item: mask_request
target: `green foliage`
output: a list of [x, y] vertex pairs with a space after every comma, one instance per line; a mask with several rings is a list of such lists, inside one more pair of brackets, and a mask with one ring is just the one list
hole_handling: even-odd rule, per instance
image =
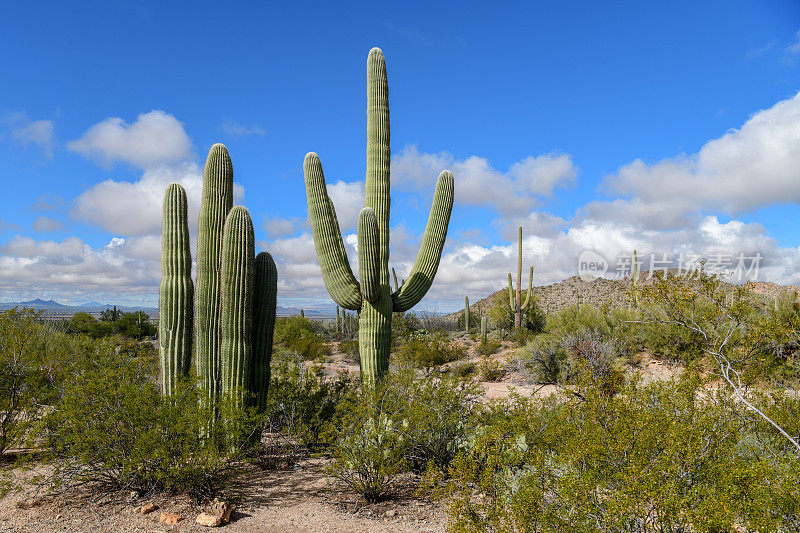
[[291, 316], [293, 317], [276, 318], [275, 325], [274, 342], [283, 346], [295, 352], [304, 360], [322, 361], [330, 352], [329, 347], [324, 344], [323, 337], [324, 329], [319, 323], [299, 316]]
[[[488, 310], [488, 315], [495, 328], [507, 331], [514, 331], [514, 311], [510, 308], [507, 300], [507, 296], [504, 292], [500, 292], [493, 300]], [[544, 312], [537, 303], [535, 298], [531, 296], [528, 306], [521, 310], [521, 327], [523, 335], [534, 335], [544, 331], [547, 319], [547, 317]], [[527, 293], [524, 298], [527, 299]]]
[[99, 320], [88, 313], [83, 312], [75, 313], [69, 321], [69, 331], [90, 336], [96, 339], [118, 334], [128, 338], [139, 340], [154, 336], [157, 330], [156, 326], [150, 322], [150, 316], [140, 310], [136, 312], [123, 314], [116, 321], [106, 320]]
[[492, 382], [496, 382], [502, 379], [506, 372], [506, 371], [501, 361], [485, 358], [480, 363], [478, 368], [479, 370], [479, 377], [481, 381]]
[[462, 358], [464, 354], [462, 348], [451, 343], [446, 334], [442, 333], [435, 334], [418, 334], [410, 337], [408, 341], [402, 344], [397, 351], [399, 360], [423, 369], [428, 373], [433, 368]]
[[336, 413], [337, 407], [353, 390], [353, 383], [347, 375], [343, 374], [334, 379], [325, 379], [322, 369], [291, 358], [284, 358], [274, 364], [266, 409], [267, 431], [271, 433], [281, 433], [287, 443], [297, 443], [307, 450], [313, 452], [324, 450], [331, 444], [331, 436], [328, 428]]
[[484, 341], [482, 341], [478, 344], [477, 351], [480, 355], [485, 356], [493, 355], [499, 351], [501, 347], [501, 342], [496, 339], [490, 339], [488, 338]]
[[359, 353], [358, 348], [358, 340], [346, 340], [338, 343], [338, 350], [345, 355], [345, 359], [349, 362], [356, 363], [356, 364], [360, 363]]
[[361, 387], [358, 392], [341, 404], [336, 425], [336, 441], [332, 453], [334, 460], [329, 472], [369, 501], [376, 501], [385, 496], [398, 476], [409, 469], [418, 472], [431, 470], [442, 473], [447, 471], [458, 451], [466, 448], [475, 422], [474, 406], [477, 389], [467, 381], [454, 375], [445, 375], [438, 379], [419, 380], [413, 370], [407, 367], [400, 367], [386, 376], [380, 384], [374, 387]]
[[234, 464], [248, 454], [252, 435], [260, 429], [260, 419], [238, 408], [234, 402], [223, 402], [219, 407], [224, 423], [209, 427], [212, 414], [206, 402], [201, 402], [201, 393], [192, 381], [179, 381], [171, 396], [162, 397], [154, 377], [158, 372], [156, 358], [131, 358], [116, 356], [111, 350], [98, 349], [94, 356], [75, 365], [71, 379], [67, 381], [58, 406], [46, 414], [31, 438], [46, 450], [41, 458], [53, 464], [49, 480], [52, 488], [62, 488], [89, 483], [98, 489], [118, 490], [122, 488], [147, 493], [158, 491], [183, 492], [198, 496], [213, 493], [226, 483], [235, 472]]
[[[706, 401], [698, 401], [699, 379], [689, 376], [678, 382], [658, 382], [643, 386], [633, 381], [612, 398], [584, 378], [574, 395], [533, 400], [518, 397], [492, 405], [469, 450], [459, 454], [453, 465], [449, 496], [451, 526], [454, 531], [703, 531], [797, 531], [800, 506], [800, 462], [771, 431], [724, 393], [705, 390]], [[790, 426], [795, 433], [798, 429], [797, 400], [774, 395], [766, 404], [795, 418]]]

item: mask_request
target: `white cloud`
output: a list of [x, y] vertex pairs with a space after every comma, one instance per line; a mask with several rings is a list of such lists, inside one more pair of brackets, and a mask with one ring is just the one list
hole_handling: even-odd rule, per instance
[[785, 49], [786, 53], [793, 55], [800, 54], [800, 29], [794, 34], [794, 39]]
[[750, 211], [772, 204], [800, 201], [800, 92], [798, 94], [752, 116], [741, 128], [732, 130], [720, 137], [707, 142], [695, 155], [680, 155], [650, 164], [638, 159], [624, 166], [614, 175], [607, 178], [608, 188], [614, 193], [633, 198], [655, 208], [666, 205], [678, 210], [675, 220], [680, 220], [680, 214], [704, 209], [716, 209], [732, 215]]
[[41, 216], [36, 218], [33, 225], [34, 231], [39, 232], [50, 232], [59, 230], [63, 227], [63, 223], [56, 219], [49, 217]]
[[336, 183], [327, 185], [327, 191], [333, 203], [341, 231], [344, 232], [356, 227], [357, 223], [358, 214], [364, 206], [364, 200], [365, 190], [363, 181], [351, 182], [337, 181]]
[[296, 233], [299, 229], [308, 227], [308, 223], [307, 219], [296, 217], [285, 218], [281, 217], [267, 217], [262, 226], [268, 238], [272, 239], [275, 238], [290, 236]]
[[117, 161], [129, 163], [142, 168], [150, 168], [165, 164], [169, 164], [188, 159], [191, 152], [191, 142], [182, 125], [174, 116], [159, 110], [155, 110], [139, 115], [133, 124], [124, 123], [123, 119], [114, 117], [106, 119], [90, 127], [81, 138], [67, 143], [68, 149], [95, 160], [108, 167]]
[[569, 155], [555, 153], [536, 156], [528, 156], [512, 164], [507, 173], [494, 169], [486, 158], [473, 155], [458, 161], [451, 153], [443, 152], [433, 154], [420, 152], [414, 145], [406, 147], [392, 158], [391, 168], [393, 183], [404, 189], [432, 191], [439, 173], [446, 169], [451, 170], [455, 177], [455, 204], [486, 206], [511, 215], [523, 214], [537, 205], [542, 197], [550, 196], [555, 188], [573, 185], [579, 172]]
[[31, 120], [25, 112], [12, 113], [7, 116], [5, 122], [9, 125], [12, 139], [23, 145], [33, 145], [39, 147], [48, 158], [52, 158], [55, 140], [54, 129], [54, 122], [50, 120]]
[[220, 127], [223, 132], [236, 137], [246, 136], [250, 135], [265, 136], [266, 132], [264, 128], [256, 125], [246, 126], [238, 124], [230, 120], [226, 120]]

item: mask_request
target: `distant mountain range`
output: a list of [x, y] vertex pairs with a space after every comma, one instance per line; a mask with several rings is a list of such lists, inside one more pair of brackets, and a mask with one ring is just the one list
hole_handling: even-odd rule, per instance
[[[30, 301], [18, 302], [0, 303], [0, 310], [7, 310], [16, 307], [25, 307], [44, 312], [45, 315], [51, 315], [62, 316], [82, 312], [97, 314], [109, 309], [113, 309], [114, 305], [94, 301], [73, 305], [62, 304], [54, 300], [43, 300], [38, 298]], [[319, 305], [303, 309], [305, 316], [311, 318], [328, 318], [335, 317], [336, 313], [335, 304]], [[154, 307], [142, 306], [124, 306], [118, 305], [117, 309], [125, 313], [143, 311], [152, 318], [158, 317], [158, 309]], [[277, 306], [276, 312], [277, 316], [292, 316], [300, 314], [300, 308]]]

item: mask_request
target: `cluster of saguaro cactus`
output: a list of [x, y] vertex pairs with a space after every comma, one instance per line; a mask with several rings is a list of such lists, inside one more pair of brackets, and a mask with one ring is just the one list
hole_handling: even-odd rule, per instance
[[523, 245], [522, 240], [523, 230], [522, 226], [519, 226], [518, 251], [518, 262], [516, 292], [512, 287], [512, 274], [508, 273], [508, 292], [510, 305], [511, 309], [514, 313], [514, 318], [515, 330], [519, 331], [522, 319], [522, 312], [528, 308], [531, 303], [532, 286], [534, 269], [532, 265], [530, 268], [529, 281], [529, 285], [526, 297], [524, 302], [521, 301], [521, 286]]
[[192, 330], [192, 301], [194, 297], [195, 369], [208, 396], [214, 403], [222, 393], [249, 393], [259, 410], [265, 409], [276, 307], [277, 271], [271, 256], [264, 251], [255, 258], [255, 242], [252, 220], [247, 210], [240, 206], [233, 207], [233, 168], [227, 149], [216, 143], [210, 150], [204, 170], [198, 238], [196, 293], [192, 296], [191, 277], [191, 258], [189, 250], [185, 191], [177, 184], [170, 185], [165, 196], [162, 253], [162, 280], [160, 298], [161, 355], [163, 390], [169, 395], [176, 380], [188, 373]]
[[320, 160], [316, 153], [307, 154], [303, 163], [310, 221], [317, 254], [325, 284], [331, 296], [342, 308], [359, 311], [359, 345], [362, 379], [368, 383], [376, 383], [388, 369], [392, 313], [407, 311], [419, 302], [429, 289], [437, 270], [445, 240], [453, 203], [454, 184], [452, 172], [444, 171], [439, 175], [430, 214], [420, 250], [410, 274], [404, 285], [392, 293], [389, 283], [390, 143], [388, 88], [384, 56], [380, 49], [372, 48], [367, 61], [367, 161], [365, 207], [359, 214], [357, 229], [360, 283], [355, 277], [349, 263], [332, 202], [328, 195]]

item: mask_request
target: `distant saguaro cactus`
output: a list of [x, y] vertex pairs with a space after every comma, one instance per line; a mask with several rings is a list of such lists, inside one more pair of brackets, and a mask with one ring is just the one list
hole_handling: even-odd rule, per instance
[[465, 296], [464, 324], [465, 332], [469, 333], [470, 316], [470, 312], [469, 301], [468, 296]]
[[634, 248], [633, 257], [633, 271], [632, 278], [633, 286], [633, 297], [634, 307], [638, 308], [639, 304], [638, 291], [639, 273], [638, 264], [638, 257], [637, 252]]
[[191, 360], [193, 315], [193, 299], [194, 289], [191, 277], [192, 263], [189, 238], [186, 192], [181, 185], [174, 183], [167, 188], [163, 204], [162, 241], [162, 256], [161, 260], [162, 278], [159, 291], [159, 345], [162, 391], [164, 395], [172, 394], [177, 380], [188, 375]]
[[487, 339], [487, 317], [482, 315], [481, 320], [481, 341], [482, 343], [486, 343]]
[[355, 278], [347, 258], [333, 204], [327, 193], [321, 162], [316, 153], [307, 154], [303, 163], [310, 221], [317, 254], [326, 287], [334, 301], [343, 308], [359, 311], [359, 346], [362, 380], [374, 385], [388, 369], [392, 313], [407, 311], [419, 302], [429, 289], [436, 273], [444, 244], [453, 203], [454, 182], [452, 173], [443, 170], [438, 179], [432, 207], [419, 252], [408, 279], [398, 291], [392, 293], [389, 285], [390, 141], [387, 74], [384, 57], [380, 49], [374, 47], [369, 54], [367, 64], [367, 161], [365, 207], [359, 214], [357, 227], [360, 282]]
[[512, 274], [508, 273], [508, 292], [510, 305], [511, 309], [514, 313], [515, 321], [515, 330], [518, 332], [521, 326], [522, 312], [527, 309], [531, 302], [532, 286], [534, 271], [533, 266], [530, 267], [529, 282], [529, 288], [524, 302], [521, 302], [521, 286], [523, 241], [522, 243], [523, 228], [519, 225], [518, 256], [517, 283], [515, 293], [512, 287]]

